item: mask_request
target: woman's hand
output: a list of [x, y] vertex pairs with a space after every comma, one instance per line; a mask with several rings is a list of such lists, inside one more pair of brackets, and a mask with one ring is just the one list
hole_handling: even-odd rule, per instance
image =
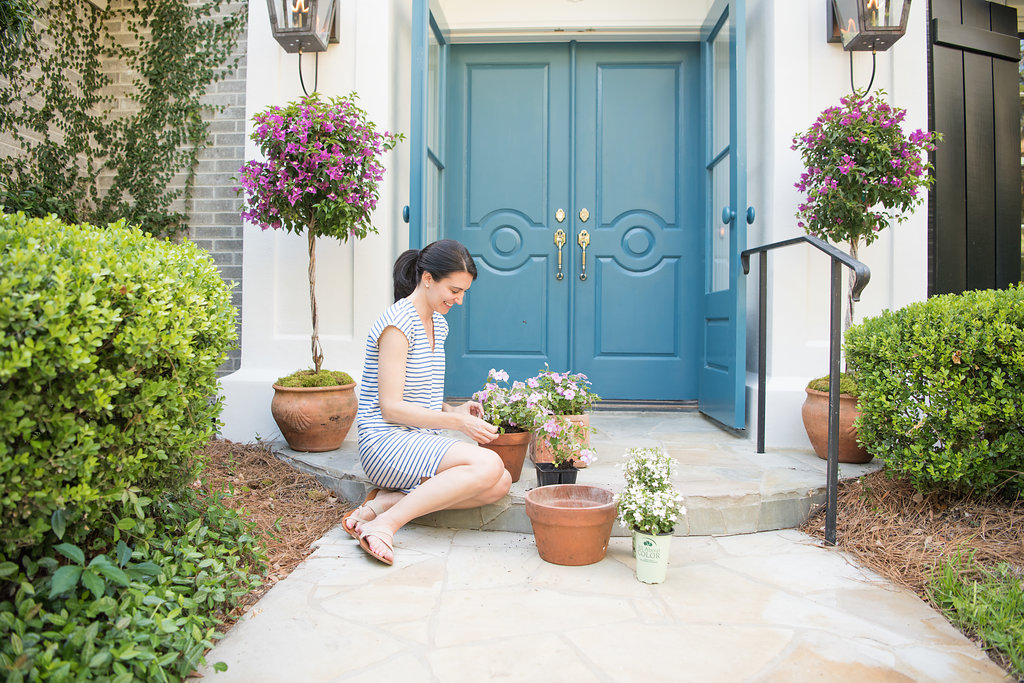
[[488, 423], [481, 418], [483, 411], [480, 403], [473, 401], [468, 401], [457, 406], [444, 406], [445, 412], [458, 413], [460, 418], [459, 430], [480, 444], [490, 443], [497, 435], [497, 427]]

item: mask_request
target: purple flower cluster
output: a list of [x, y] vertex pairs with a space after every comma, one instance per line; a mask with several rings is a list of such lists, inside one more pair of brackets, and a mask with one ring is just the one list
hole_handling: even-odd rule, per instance
[[901, 222], [907, 219], [905, 213], [921, 202], [920, 188], [929, 186], [932, 181], [929, 171], [933, 169], [925, 154], [934, 150], [940, 134], [917, 130], [905, 136], [901, 126], [907, 111], [890, 105], [880, 98], [857, 91], [821, 113], [808, 130], [793, 137], [792, 149], [799, 151], [806, 169], [794, 186], [807, 196], [797, 211], [798, 226], [819, 237], [837, 242], [855, 242], [863, 238], [868, 245], [875, 239], [877, 232], [895, 220]]
[[385, 171], [379, 160], [383, 153], [393, 148], [402, 137], [388, 132], [378, 133], [364, 111], [354, 105], [354, 95], [322, 101], [316, 93], [283, 107], [273, 106], [255, 115], [252, 138], [259, 146], [265, 160], [250, 160], [240, 170], [240, 191], [245, 191], [243, 218], [262, 227], [301, 232], [307, 228], [319, 235], [331, 236], [344, 240], [350, 235], [361, 237], [375, 231], [369, 219], [379, 197], [379, 185]]

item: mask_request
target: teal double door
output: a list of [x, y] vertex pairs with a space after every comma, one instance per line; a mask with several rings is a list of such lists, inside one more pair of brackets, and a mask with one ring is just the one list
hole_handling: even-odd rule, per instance
[[451, 45], [447, 90], [443, 236], [463, 242], [473, 255], [480, 273], [462, 307], [449, 314], [447, 394], [465, 397], [480, 387], [490, 368], [503, 368], [516, 378], [530, 377], [545, 367], [587, 373], [604, 399], [683, 400], [698, 398], [703, 338], [705, 195], [706, 174], [701, 129], [701, 44], [659, 44], [572, 43], [531, 45]]

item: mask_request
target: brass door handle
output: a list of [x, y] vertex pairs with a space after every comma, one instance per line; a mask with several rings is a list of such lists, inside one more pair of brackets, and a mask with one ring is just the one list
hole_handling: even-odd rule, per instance
[[580, 280], [584, 281], [587, 279], [586, 268], [586, 251], [590, 241], [590, 236], [587, 230], [582, 230], [577, 237], [577, 242], [582, 249], [582, 269], [580, 275]]
[[554, 235], [554, 242], [558, 249], [558, 270], [556, 276], [556, 280], [562, 280], [564, 276], [562, 272], [562, 248], [566, 241], [566, 232], [562, 229], [558, 229]]

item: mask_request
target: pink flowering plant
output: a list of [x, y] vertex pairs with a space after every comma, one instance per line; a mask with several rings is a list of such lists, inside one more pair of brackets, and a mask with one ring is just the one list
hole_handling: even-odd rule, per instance
[[310, 96], [283, 106], [272, 106], [253, 117], [254, 129], [250, 136], [257, 144], [264, 159], [249, 160], [241, 167], [238, 192], [244, 192], [242, 217], [264, 229], [281, 229], [298, 234], [305, 232], [308, 240], [310, 297], [312, 321], [312, 351], [314, 370], [319, 374], [323, 358], [318, 336], [318, 318], [315, 291], [315, 238], [322, 236], [346, 241], [350, 235], [360, 239], [377, 230], [371, 222], [384, 172], [380, 159], [384, 152], [392, 150], [403, 135], [378, 131], [366, 113], [355, 105], [356, 94], [322, 100], [317, 92]]
[[556, 373], [546, 369], [535, 376], [526, 380], [527, 387], [538, 395], [541, 404], [550, 415], [574, 415], [581, 414], [601, 398], [591, 388], [591, 383], [585, 374]]
[[532, 431], [545, 415], [544, 410], [540, 403], [540, 395], [529, 390], [523, 381], [515, 381], [509, 386], [509, 374], [503, 370], [490, 369], [483, 389], [474, 393], [472, 398], [481, 404], [483, 411], [482, 419], [498, 427], [500, 434]]
[[590, 466], [596, 459], [596, 453], [585, 444], [586, 433], [584, 425], [576, 423], [561, 415], [550, 415], [537, 427], [538, 435], [545, 438], [551, 450], [553, 463], [556, 468], [567, 469], [575, 466], [575, 460]]

